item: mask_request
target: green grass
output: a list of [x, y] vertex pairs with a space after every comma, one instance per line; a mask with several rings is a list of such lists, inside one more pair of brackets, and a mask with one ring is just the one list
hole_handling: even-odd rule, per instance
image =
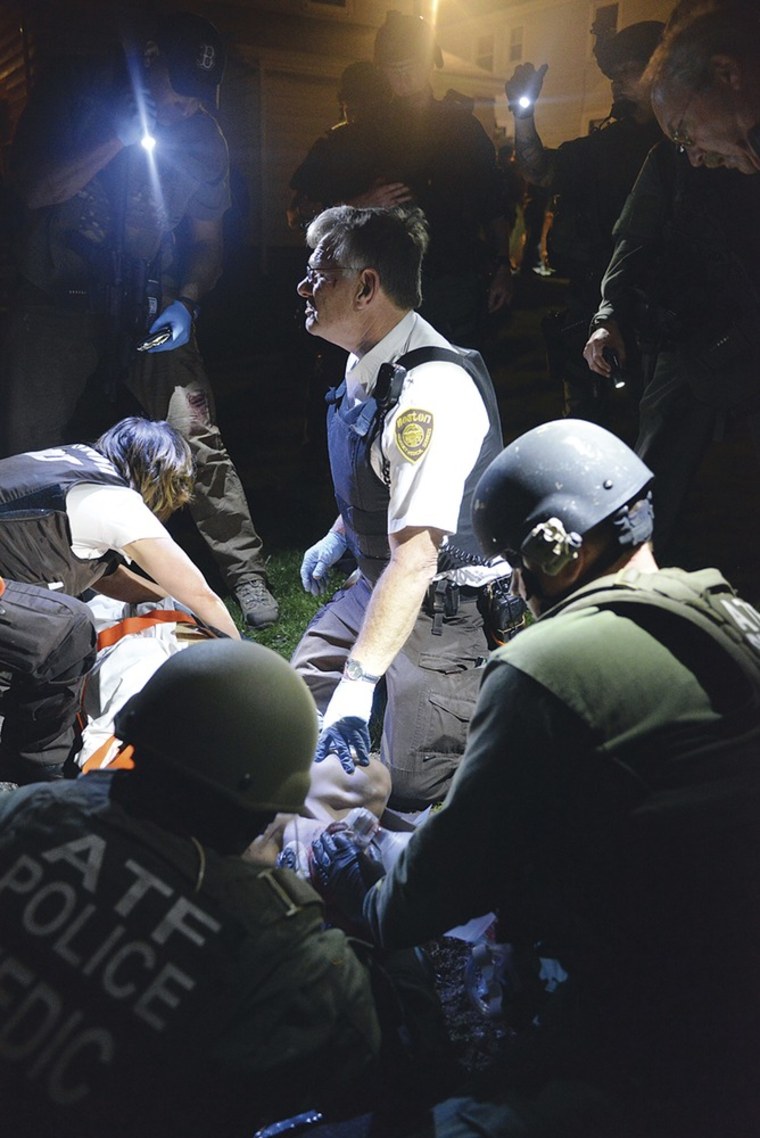
[[277, 623], [271, 627], [258, 631], [249, 628], [242, 620], [239, 606], [232, 600], [227, 600], [227, 606], [239, 630], [245, 633], [246, 637], [274, 650], [285, 658], [289, 659], [311, 618], [341, 582], [341, 573], [332, 573], [330, 580], [330, 589], [321, 597], [314, 597], [304, 591], [300, 579], [300, 567], [304, 550], [273, 550], [267, 566], [271, 590], [279, 602], [280, 617]]
[[[274, 650], [289, 660], [305, 629], [315, 613], [345, 581], [345, 574], [340, 571], [332, 571], [328, 580], [329, 587], [321, 597], [314, 597], [304, 591], [300, 579], [300, 567], [303, 553], [301, 549], [273, 550], [268, 562], [269, 584], [280, 605], [280, 619], [274, 626], [260, 631], [253, 630], [243, 623], [238, 605], [232, 600], [227, 600], [226, 604], [238, 628], [246, 637]], [[530, 625], [534, 619], [527, 612], [525, 624]]]

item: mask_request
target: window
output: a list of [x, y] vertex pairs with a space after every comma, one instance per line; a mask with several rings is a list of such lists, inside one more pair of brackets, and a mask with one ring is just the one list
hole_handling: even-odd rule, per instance
[[509, 39], [509, 55], [508, 57], [510, 62], [518, 62], [522, 59], [523, 51], [524, 27], [520, 26], [511, 29]]
[[493, 71], [494, 65], [494, 36], [492, 32], [478, 37], [476, 48], [476, 56], [475, 61], [477, 65], [485, 70]]

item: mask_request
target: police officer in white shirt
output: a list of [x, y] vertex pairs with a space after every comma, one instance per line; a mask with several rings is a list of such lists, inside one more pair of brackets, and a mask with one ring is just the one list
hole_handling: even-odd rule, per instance
[[[329, 568], [350, 552], [359, 567], [355, 579], [333, 597], [308, 628], [291, 661], [311, 689], [323, 718], [315, 759], [331, 769], [315, 768], [315, 780], [332, 785], [332, 805], [356, 805], [357, 766], [387, 781], [393, 807], [411, 812], [443, 798], [458, 763], [488, 646], [478, 599], [485, 581], [510, 569], [483, 565], [470, 527], [470, 500], [478, 477], [503, 445], [498, 407], [491, 380], [478, 354], [453, 347], [413, 310], [420, 304], [420, 272], [428, 237], [424, 216], [418, 208], [365, 209], [341, 206], [324, 211], [308, 228], [306, 239], [312, 253], [298, 292], [304, 298], [306, 331], [350, 351], [344, 382], [328, 396], [328, 447], [339, 516], [327, 534], [306, 552], [301, 569], [303, 587], [315, 594], [325, 590]], [[387, 693], [379, 763], [370, 758], [369, 724], [377, 686], [382, 678]]]

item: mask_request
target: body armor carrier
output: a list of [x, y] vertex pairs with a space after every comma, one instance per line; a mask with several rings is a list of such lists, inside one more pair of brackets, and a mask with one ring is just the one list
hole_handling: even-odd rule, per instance
[[127, 483], [104, 456], [82, 443], [43, 451], [23, 453], [0, 461], [0, 573], [20, 582], [56, 586], [69, 595], [78, 596], [119, 563], [118, 553], [109, 553], [93, 559], [78, 558], [71, 549], [72, 538], [66, 511], [67, 492], [77, 485], [88, 483], [126, 487]]
[[[423, 347], [404, 354], [397, 362], [382, 364], [373, 396], [352, 408], [344, 407], [345, 382], [328, 394], [328, 441], [332, 474], [338, 508], [344, 523], [348, 545], [364, 575], [374, 584], [387, 564], [390, 554], [387, 533], [390, 476], [387, 459], [383, 456], [384, 478], [378, 478], [370, 464], [370, 451], [375, 439], [381, 434], [387, 416], [398, 402], [408, 371], [429, 362], [452, 362], [463, 368], [475, 384], [488, 412], [490, 426], [476, 462], [465, 483], [456, 532], [450, 539], [450, 546], [467, 553], [467, 559], [458, 563], [467, 564], [479, 554], [470, 519], [470, 507], [475, 487], [483, 471], [503, 447], [498, 406], [491, 379], [479, 353], [466, 349]], [[444, 570], [455, 569], [449, 558]]]
[[[712, 732], [702, 731], [698, 740], [685, 741], [685, 771], [702, 767], [705, 772], [705, 796], [703, 804], [699, 788], [690, 791], [680, 806], [685, 811], [693, 811], [697, 820], [714, 808], [710, 785], [714, 779], [723, 779], [726, 801], [735, 794], [746, 795], [748, 804], [757, 802], [757, 757], [760, 746], [760, 614], [749, 603], [741, 599], [715, 568], [689, 574], [677, 569], [661, 570], [654, 574], [642, 574], [630, 569], [591, 584], [552, 610], [552, 615], [590, 607], [612, 610], [644, 627], [695, 673], [721, 715], [720, 727]], [[668, 790], [652, 792], [642, 813], [652, 818], [681, 793], [677, 784]], [[726, 755], [716, 768], [714, 755]]]

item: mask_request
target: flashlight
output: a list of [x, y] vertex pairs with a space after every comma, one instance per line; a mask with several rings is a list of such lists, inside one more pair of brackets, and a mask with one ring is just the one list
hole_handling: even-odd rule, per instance
[[626, 386], [626, 382], [619, 357], [617, 353], [614, 349], [608, 347], [603, 350], [603, 357], [611, 365], [610, 378], [615, 389], [621, 389]]
[[527, 117], [533, 113], [534, 99], [528, 94], [523, 94], [508, 102], [509, 109], [516, 117], [520, 118]]
[[156, 138], [146, 130], [141, 140], [141, 145], [146, 152], [151, 153], [154, 149], [156, 145]]

